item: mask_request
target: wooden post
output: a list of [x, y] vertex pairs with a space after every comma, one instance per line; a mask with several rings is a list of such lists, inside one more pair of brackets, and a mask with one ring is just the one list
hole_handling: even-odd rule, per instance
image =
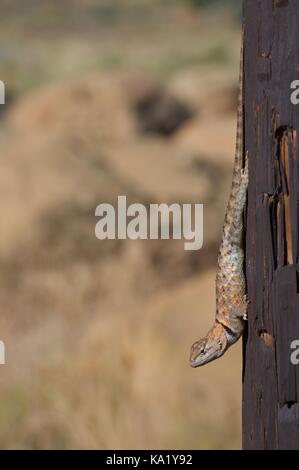
[[299, 366], [291, 363], [291, 343], [299, 337], [299, 277], [298, 214], [299, 192], [298, 175], [299, 153], [297, 138], [299, 127], [299, 105], [291, 103], [291, 83], [299, 78], [299, 0], [244, 0], [245, 56], [245, 148], [249, 153], [249, 181], [246, 245], [246, 258], [249, 304], [248, 335], [244, 337], [243, 392], [243, 449], [299, 449]]

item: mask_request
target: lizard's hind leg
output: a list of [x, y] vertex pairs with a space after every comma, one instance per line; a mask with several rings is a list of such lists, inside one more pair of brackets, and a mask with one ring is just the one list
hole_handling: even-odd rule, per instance
[[248, 152], [247, 150], [245, 157], [245, 164], [243, 169], [241, 169], [241, 177], [242, 183], [246, 189], [247, 190], [249, 178], [248, 157]]

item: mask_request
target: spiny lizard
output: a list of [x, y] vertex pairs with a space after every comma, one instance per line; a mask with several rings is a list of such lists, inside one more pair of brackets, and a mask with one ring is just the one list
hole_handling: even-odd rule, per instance
[[242, 40], [240, 67], [236, 146], [232, 185], [224, 222], [222, 240], [218, 256], [218, 263], [216, 277], [216, 315], [214, 324], [206, 336], [193, 344], [191, 348], [190, 363], [192, 367], [201, 366], [216, 359], [224, 354], [228, 348], [238, 340], [243, 333], [244, 322], [247, 318], [247, 311], [246, 284], [244, 268], [243, 227], [243, 215], [247, 197], [248, 177], [248, 163], [247, 152], [245, 158], [245, 166], [243, 167], [244, 148], [243, 135], [243, 117], [244, 113], [243, 98], [243, 38]]

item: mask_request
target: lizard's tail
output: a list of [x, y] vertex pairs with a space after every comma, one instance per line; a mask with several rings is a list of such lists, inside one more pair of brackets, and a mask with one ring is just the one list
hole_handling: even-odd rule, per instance
[[201, 366], [218, 358], [224, 354], [227, 349], [229, 345], [228, 338], [224, 327], [219, 322], [215, 322], [211, 330], [207, 334], [204, 338], [194, 343], [191, 348], [190, 361], [190, 365], [195, 368]]
[[244, 113], [244, 64], [244, 31], [242, 31], [242, 38], [240, 55], [239, 72], [239, 87], [237, 107], [237, 127], [236, 132], [235, 155], [234, 168], [232, 186], [232, 193], [234, 193], [234, 185], [236, 182], [238, 187], [239, 175], [244, 163], [243, 159], [244, 155], [244, 123], [243, 119]]
[[243, 71], [244, 55], [244, 32], [242, 32], [242, 42], [240, 56], [239, 85], [239, 90], [237, 112], [237, 120], [236, 141], [235, 158], [234, 163], [232, 183], [230, 195], [227, 207], [223, 229], [223, 241], [231, 239], [234, 235], [234, 226], [237, 225], [236, 220], [236, 214], [239, 214], [239, 199], [240, 183], [243, 166], [245, 162], [244, 155], [244, 123], [243, 119], [244, 113], [244, 102], [243, 79], [244, 75]]

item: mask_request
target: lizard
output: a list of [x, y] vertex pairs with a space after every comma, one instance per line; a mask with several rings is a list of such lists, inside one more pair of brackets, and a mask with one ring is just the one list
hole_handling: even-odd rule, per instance
[[244, 240], [243, 215], [247, 200], [248, 176], [248, 152], [245, 156], [245, 164], [243, 168], [244, 152], [243, 120], [244, 112], [243, 83], [243, 66], [244, 44], [243, 33], [241, 50], [237, 115], [236, 147], [231, 190], [225, 216], [222, 234], [222, 239], [218, 255], [218, 260], [216, 274], [216, 312], [214, 324], [207, 334], [201, 339], [193, 344], [191, 348], [190, 363], [191, 367], [198, 367], [206, 364], [222, 356], [230, 346], [234, 344], [242, 335], [247, 315], [248, 303], [246, 293], [246, 284], [244, 262]]

